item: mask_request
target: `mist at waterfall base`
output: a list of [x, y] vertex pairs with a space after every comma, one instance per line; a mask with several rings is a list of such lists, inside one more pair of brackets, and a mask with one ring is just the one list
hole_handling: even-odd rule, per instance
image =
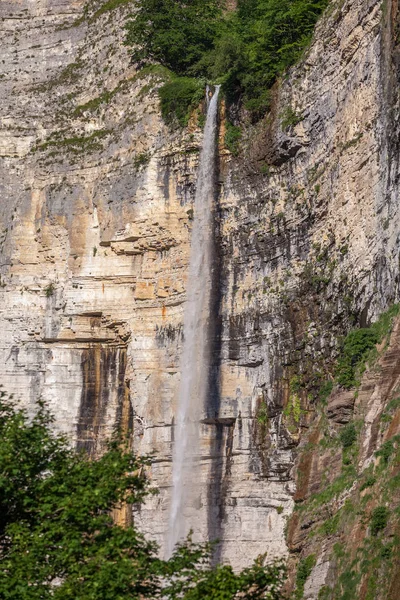
[[213, 228], [213, 222], [216, 164], [216, 145], [219, 87], [218, 85], [210, 101], [207, 88], [207, 100], [208, 106], [203, 145], [200, 157], [199, 169], [195, 199], [186, 307], [184, 317], [184, 336], [181, 363], [181, 381], [177, 414], [175, 419], [172, 480], [172, 495], [167, 542], [167, 554], [171, 555], [176, 544], [188, 534], [191, 525], [185, 511], [194, 495], [198, 476], [196, 465], [200, 455], [199, 440], [199, 429], [201, 414], [206, 400], [209, 363], [209, 342], [207, 334], [207, 325], [210, 313]]

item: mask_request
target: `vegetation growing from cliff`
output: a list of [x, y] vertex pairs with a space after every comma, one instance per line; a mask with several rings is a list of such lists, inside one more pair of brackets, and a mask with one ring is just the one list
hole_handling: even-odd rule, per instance
[[228, 565], [209, 567], [212, 545], [195, 545], [189, 539], [177, 548], [169, 561], [158, 559], [156, 543], [147, 541], [134, 525], [123, 527], [114, 523], [111, 514], [128, 503], [139, 505], [151, 491], [142, 473], [149, 460], [134, 457], [122, 439], [113, 441], [100, 459], [90, 461], [86, 455], [75, 453], [69, 446], [66, 439], [53, 431], [53, 419], [43, 404], [39, 402], [36, 414], [30, 419], [25, 411], [17, 409], [2, 393], [0, 397], [0, 597], [9, 600], [92, 600], [96, 599], [109, 600], [152, 598], [199, 600], [234, 600], [239, 592], [241, 598], [279, 600], [284, 568], [282, 563], [273, 563], [265, 567], [261, 558], [250, 567], [237, 574]]
[[301, 600], [303, 597], [305, 584], [316, 562], [316, 556], [312, 554], [301, 560], [298, 567], [296, 579], [296, 587], [295, 600]]
[[338, 383], [343, 387], [347, 389], [357, 386], [359, 379], [363, 372], [367, 361], [375, 351], [376, 344], [380, 343], [390, 334], [395, 316], [399, 315], [400, 309], [400, 304], [396, 304], [380, 316], [379, 320], [368, 328], [362, 328], [350, 331], [343, 342], [340, 356], [338, 362], [336, 373]]
[[203, 97], [203, 86], [197, 80], [186, 77], [180, 77], [164, 84], [159, 90], [161, 111], [163, 118], [166, 123], [171, 123], [175, 118], [181, 127], [186, 126], [190, 116], [190, 110], [200, 103]]
[[227, 124], [225, 138], [225, 144], [228, 149], [234, 156], [238, 155], [239, 151], [241, 138], [242, 136], [242, 132], [240, 128], [228, 122]]
[[[308, 572], [305, 567], [308, 556], [323, 556], [323, 562], [329, 563], [329, 572], [318, 595], [319, 600], [352, 600], [356, 598], [398, 600], [400, 569], [400, 524], [399, 520], [400, 486], [400, 403], [397, 373], [398, 362], [395, 358], [398, 345], [398, 329], [392, 334], [395, 316], [399, 314], [399, 305], [394, 305], [379, 318], [371, 327], [355, 331], [372, 331], [380, 346], [371, 348], [369, 338], [366, 344], [363, 335], [354, 339], [354, 331], [345, 340], [354, 340], [349, 346], [355, 350], [349, 356], [363, 357], [361, 363], [356, 360], [355, 381], [359, 384], [366, 361], [374, 368], [374, 376], [364, 379], [363, 394], [354, 407], [354, 416], [339, 420], [322, 406], [317, 420], [310, 426], [309, 443], [305, 444], [299, 461], [297, 502], [295, 512], [288, 525], [288, 544], [300, 554], [298, 578], [302, 579]], [[364, 417], [374, 404], [375, 413], [373, 424]], [[301, 586], [297, 580], [295, 594], [301, 594]]]
[[225, 11], [226, 2], [220, 0], [138, 0], [137, 10], [127, 23], [126, 44], [133, 47], [133, 61], [156, 61], [167, 67], [179, 76], [205, 79], [221, 84], [228, 100], [243, 103], [253, 120], [258, 120], [268, 111], [270, 103], [270, 89], [276, 80], [286, 69], [297, 61], [310, 41], [316, 22], [330, 0], [239, 0], [237, 10]]

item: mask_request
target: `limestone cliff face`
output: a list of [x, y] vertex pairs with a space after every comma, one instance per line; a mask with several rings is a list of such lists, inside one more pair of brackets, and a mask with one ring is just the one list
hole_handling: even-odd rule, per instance
[[[156, 453], [150, 476], [160, 491], [136, 516], [145, 532], [164, 544], [169, 505], [173, 424], [179, 381], [179, 361], [194, 192], [202, 133], [194, 117], [186, 131], [172, 131], [163, 124], [158, 109], [157, 87], [163, 77], [157, 70], [137, 72], [123, 43], [123, 22], [135, 2], [120, 2], [112, 11], [105, 2], [47, 0], [33, 2], [1, 2], [2, 56], [0, 63], [1, 106], [0, 303], [0, 380], [7, 389], [29, 402], [40, 396], [47, 400], [61, 429], [94, 454], [117, 424], [132, 428], [136, 451]], [[213, 366], [209, 379], [210, 394], [202, 423], [201, 494], [192, 509], [197, 537], [220, 537], [219, 557], [240, 567], [267, 549], [272, 555], [286, 552], [284, 526], [293, 506], [296, 446], [315, 415], [318, 391], [337, 353], [337, 337], [354, 323], [367, 323], [398, 297], [399, 273], [398, 246], [398, 162], [397, 1], [356, 0], [333, 3], [317, 28], [315, 40], [305, 58], [275, 90], [272, 113], [261, 124], [246, 130], [241, 156], [233, 158], [223, 144], [224, 121], [221, 117], [218, 214], [214, 275]]]

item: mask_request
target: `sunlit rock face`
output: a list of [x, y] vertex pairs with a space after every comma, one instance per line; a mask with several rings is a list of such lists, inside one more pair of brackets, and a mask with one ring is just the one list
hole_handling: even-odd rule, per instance
[[[202, 134], [194, 115], [186, 131], [170, 130], [160, 118], [157, 93], [160, 77], [136, 72], [123, 41], [123, 22], [132, 7], [124, 4], [112, 11], [101, 11], [102, 4], [65, 1], [27, 2], [1, 2], [2, 60], [0, 64], [1, 107], [0, 298], [0, 380], [6, 390], [30, 404], [42, 396], [56, 415], [58, 427], [69, 434], [76, 445], [96, 454], [117, 425], [132, 430], [135, 451], [155, 454], [149, 477], [161, 493], [151, 498], [135, 517], [141, 528], [163, 546], [168, 525], [174, 421], [180, 377], [179, 366], [194, 194]], [[245, 129], [242, 154], [235, 159], [224, 146], [223, 105], [221, 112], [211, 325], [213, 350], [212, 367], [205, 375], [210, 389], [200, 428], [201, 445], [199, 491], [189, 510], [196, 539], [220, 538], [217, 557], [240, 567], [265, 550], [271, 555], [286, 553], [284, 528], [295, 494], [293, 464], [299, 439], [314, 417], [314, 400], [295, 384], [300, 373], [311, 389], [337, 353], [337, 337], [354, 322], [365, 324], [398, 296], [398, 120], [395, 69], [397, 51], [392, 30], [397, 2], [383, 14], [380, 1], [355, 0], [332, 5], [316, 30], [316, 38], [301, 64], [275, 89], [271, 114], [261, 124]]]

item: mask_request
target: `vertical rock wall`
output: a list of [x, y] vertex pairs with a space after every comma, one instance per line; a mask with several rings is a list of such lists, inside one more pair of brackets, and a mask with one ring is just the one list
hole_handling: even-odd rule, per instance
[[[123, 2], [111, 12], [103, 2], [58, 1], [1, 3], [3, 60], [0, 64], [1, 107], [0, 300], [0, 382], [28, 404], [42, 396], [56, 415], [59, 428], [94, 453], [124, 414], [133, 424], [135, 450], [156, 455], [149, 475], [161, 494], [149, 500], [136, 517], [144, 531], [163, 544], [168, 516], [174, 415], [179, 383], [179, 361], [193, 202], [202, 133], [194, 116], [186, 131], [170, 131], [159, 117], [157, 90], [163, 76], [160, 70], [137, 73], [123, 44], [123, 22], [132, 5]], [[245, 130], [242, 155], [234, 159], [224, 147], [221, 122], [219, 224], [216, 239], [215, 297], [213, 314], [214, 352], [209, 399], [201, 426], [201, 491], [191, 510], [197, 537], [220, 537], [219, 557], [241, 566], [268, 549], [271, 555], [285, 553], [284, 526], [293, 504], [294, 484], [293, 462], [296, 445], [312, 418], [320, 384], [337, 352], [337, 337], [354, 322], [366, 323], [398, 296], [398, 210], [397, 93], [393, 42], [397, 3], [383, 5], [376, 0], [333, 3], [318, 26], [315, 41], [301, 64], [276, 88], [272, 112], [263, 123]]]

